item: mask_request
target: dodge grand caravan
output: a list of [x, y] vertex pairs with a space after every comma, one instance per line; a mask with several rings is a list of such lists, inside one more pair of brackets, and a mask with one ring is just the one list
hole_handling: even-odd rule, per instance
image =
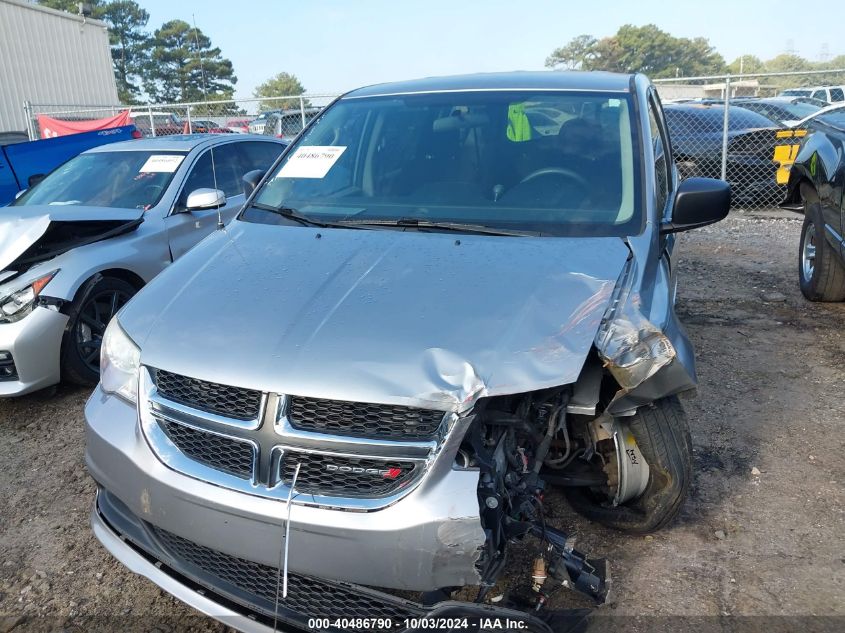
[[[98, 539], [123, 563], [196, 608], [244, 631], [270, 631], [279, 626], [339, 630], [409, 630], [431, 628], [421, 618], [467, 618], [486, 613], [518, 614], [527, 630], [549, 631], [556, 616], [551, 595], [565, 585], [600, 601], [607, 595], [607, 564], [582, 555], [544, 510], [544, 494], [560, 487], [574, 509], [600, 524], [638, 534], [660, 529], [677, 515], [690, 484], [691, 451], [688, 424], [676, 394], [695, 388], [694, 351], [675, 314], [674, 233], [723, 219], [731, 193], [723, 181], [692, 178], [679, 183], [658, 96], [645, 76], [550, 72], [473, 75], [387, 84], [351, 91], [319, 114], [266, 174], [252, 172], [244, 179], [249, 198], [240, 214], [143, 289], [110, 323], [102, 347], [101, 382], [87, 404], [87, 464], [99, 487], [91, 522]], [[514, 542], [535, 543], [536, 557], [526, 566], [506, 555]]]

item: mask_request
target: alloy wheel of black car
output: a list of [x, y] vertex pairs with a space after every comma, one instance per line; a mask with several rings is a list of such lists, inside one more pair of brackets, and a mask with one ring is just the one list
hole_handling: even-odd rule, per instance
[[95, 283], [91, 290], [75, 300], [70, 312], [73, 323], [66, 336], [62, 352], [62, 377], [71, 382], [87, 386], [95, 385], [99, 377], [100, 350], [106, 326], [122, 306], [126, 304], [136, 291], [132, 285], [120, 279], [112, 278], [103, 278]]
[[805, 219], [803, 224], [799, 246], [798, 261], [799, 285], [803, 295], [810, 301], [835, 302], [845, 300], [845, 267], [838, 254], [825, 238], [825, 225], [818, 202], [805, 202]]

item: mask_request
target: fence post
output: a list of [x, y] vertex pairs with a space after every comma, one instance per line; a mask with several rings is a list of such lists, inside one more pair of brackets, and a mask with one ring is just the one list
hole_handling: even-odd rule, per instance
[[299, 99], [300, 101], [301, 116], [302, 122], [302, 128], [304, 129], [306, 123], [304, 100], [303, 96], [300, 95]]
[[154, 122], [151, 105], [148, 105], [148, 113], [151, 129], [151, 133], [154, 138], [156, 135]]
[[30, 101], [25, 100], [23, 104], [23, 108], [25, 113], [26, 119], [27, 133], [30, 141], [38, 140], [35, 134], [35, 126], [33, 120], [32, 106]]
[[723, 121], [722, 151], [721, 162], [721, 179], [726, 181], [727, 168], [728, 146], [729, 114], [730, 107], [731, 75], [727, 74], [725, 81], [724, 116]]
[[191, 110], [191, 106], [187, 104], [186, 109], [186, 114], [188, 126], [188, 133], [191, 134], [193, 133], [192, 127]]

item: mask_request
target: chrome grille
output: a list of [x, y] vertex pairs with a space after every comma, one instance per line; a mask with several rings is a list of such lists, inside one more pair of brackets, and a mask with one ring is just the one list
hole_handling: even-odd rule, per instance
[[[210, 483], [252, 495], [286, 499], [297, 462], [302, 466], [296, 487], [299, 503], [371, 511], [387, 506], [406, 494], [422, 480], [442, 443], [454, 427], [455, 414], [404, 407], [300, 398], [232, 387], [145, 367], [142, 372], [139, 399], [142, 429], [158, 458], [171, 469]], [[292, 426], [290, 412], [306, 410], [292, 401], [308, 403], [312, 422], [320, 411], [329, 411], [328, 424], [306, 431]], [[358, 437], [339, 427], [345, 414], [353, 420], [350, 427], [361, 434], [371, 429], [374, 436]], [[401, 437], [378, 437], [383, 434], [397, 434], [402, 429]], [[420, 435], [433, 436], [426, 440], [413, 440]], [[437, 431], [443, 421], [444, 435]]]
[[173, 444], [184, 454], [199, 462], [217, 470], [229, 473], [244, 479], [250, 479], [253, 473], [254, 451], [252, 445], [248, 442], [197, 429], [186, 425], [166, 420], [160, 420], [159, 424]]
[[363, 458], [285, 450], [280, 465], [280, 479], [287, 486], [292, 482], [297, 463], [301, 464], [300, 471], [295, 488], [297, 492], [327, 496], [376, 497], [392, 494], [406, 486], [415, 479], [419, 471], [418, 463], [410, 460]]
[[[356, 619], [354, 618], [389, 618], [399, 623], [407, 617], [420, 617], [426, 613], [420, 605], [366, 588], [320, 580], [312, 577], [288, 573], [288, 594], [282, 603], [283, 607], [307, 617]], [[257, 605], [272, 613], [276, 597], [278, 574], [278, 568], [257, 563], [225, 554], [198, 544], [153, 526], [154, 532], [163, 547], [173, 557], [252, 596]]]
[[291, 396], [288, 414], [290, 424], [297, 429], [357, 437], [386, 439], [409, 440], [428, 439], [434, 437], [445, 414], [441, 411], [431, 410], [402, 406], [332, 400]]
[[253, 420], [259, 418], [261, 405], [261, 391], [235, 387], [201, 380], [161, 370], [155, 370], [154, 373], [157, 390], [163, 397], [189, 407], [227, 417], [243, 420]]

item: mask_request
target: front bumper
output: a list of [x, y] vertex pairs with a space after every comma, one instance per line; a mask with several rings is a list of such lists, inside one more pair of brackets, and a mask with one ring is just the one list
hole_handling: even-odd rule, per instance
[[0, 397], [23, 395], [58, 383], [60, 379], [60, 353], [62, 339], [68, 319], [66, 315], [44, 307], [35, 307], [31, 314], [14, 323], [0, 323], [0, 352], [11, 353], [14, 369], [14, 377], [10, 379], [0, 379]]
[[[414, 631], [451, 630], [442, 621], [468, 619], [469, 627], [459, 625], [457, 630], [478, 630], [481, 619], [510, 623], [507, 627], [533, 633], [582, 630], [584, 612], [565, 612], [565, 626], [549, 626], [558, 616], [551, 612], [549, 622], [510, 608], [445, 600], [429, 606], [365, 587], [305, 577], [292, 577], [287, 599], [276, 595], [278, 576], [273, 568], [262, 569], [249, 562], [225, 557], [180, 538], [190, 548], [203, 550], [216, 561], [225, 560], [226, 570], [218, 565], [219, 575], [209, 573], [193, 561], [186, 561], [173, 556], [172, 537], [162, 539], [162, 533], [136, 517], [118, 500], [100, 488], [91, 516], [92, 529], [104, 547], [131, 571], [144, 576], [188, 605], [234, 629], [248, 633], [269, 633], [273, 631], [318, 630], [347, 633], [372, 631], [406, 633]], [[244, 568], [240, 577], [234, 569], [240, 566]]]
[[[340, 581], [398, 589], [426, 591], [442, 587], [478, 584], [479, 578], [475, 565], [485, 538], [479, 519], [477, 494], [478, 472], [454, 469], [437, 478], [429, 477], [405, 497], [385, 508], [370, 513], [294, 504], [291, 510], [289, 568], [291, 572]], [[85, 406], [87, 437], [86, 463], [95, 481], [145, 523], [224, 554], [264, 565], [278, 566], [288, 505], [282, 500], [251, 495], [195, 479], [166, 467], [152, 452], [140, 428], [136, 408], [97, 388]]]

